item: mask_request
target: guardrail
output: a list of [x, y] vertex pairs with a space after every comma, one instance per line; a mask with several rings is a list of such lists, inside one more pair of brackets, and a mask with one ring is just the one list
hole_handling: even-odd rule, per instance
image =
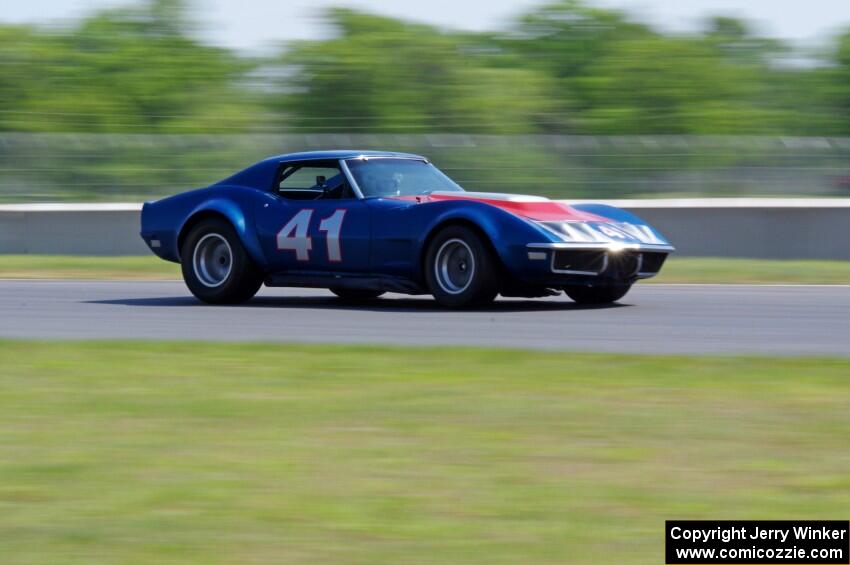
[[[850, 198], [822, 199], [724, 199], [607, 200], [602, 202], [630, 210], [658, 228], [677, 248], [677, 255], [689, 256], [740, 257], [782, 259], [829, 259], [850, 260]], [[0, 254], [143, 255], [150, 253], [138, 235], [140, 203], [111, 203], [107, 204], [22, 204], [0, 205]]]

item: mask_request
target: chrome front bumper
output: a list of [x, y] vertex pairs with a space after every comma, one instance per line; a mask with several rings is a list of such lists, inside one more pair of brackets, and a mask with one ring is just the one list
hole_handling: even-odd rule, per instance
[[549, 256], [549, 271], [557, 275], [600, 276], [621, 279], [649, 278], [658, 274], [668, 254], [675, 249], [669, 245], [634, 243], [555, 243], [527, 244], [529, 260], [544, 260]]

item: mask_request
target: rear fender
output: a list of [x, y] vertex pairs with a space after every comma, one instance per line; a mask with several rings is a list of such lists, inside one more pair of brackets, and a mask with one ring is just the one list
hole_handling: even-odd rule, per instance
[[253, 219], [253, 214], [247, 214], [239, 204], [227, 198], [215, 198], [203, 202], [192, 210], [178, 230], [178, 255], [180, 244], [193, 224], [201, 217], [208, 214], [214, 214], [222, 216], [231, 223], [248, 254], [256, 264], [266, 268], [267, 264], [255, 230], [249, 228]]

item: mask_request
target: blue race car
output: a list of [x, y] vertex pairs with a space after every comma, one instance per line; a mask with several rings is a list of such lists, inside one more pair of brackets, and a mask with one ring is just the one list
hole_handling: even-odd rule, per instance
[[161, 258], [181, 264], [184, 281], [195, 296], [207, 303], [237, 303], [250, 299], [262, 285], [327, 288], [345, 300], [367, 300], [388, 292], [431, 294], [443, 306], [460, 308], [486, 304], [497, 296], [537, 297], [566, 292], [575, 302], [590, 304], [612, 303], [623, 297], [636, 280], [657, 275], [672, 247], [659, 232], [634, 215], [609, 206], [592, 204], [570, 205], [536, 196], [467, 192], [420, 155], [389, 152], [359, 151], [316, 151], [271, 157], [211, 186], [144, 204], [141, 217], [141, 236], [153, 252]]

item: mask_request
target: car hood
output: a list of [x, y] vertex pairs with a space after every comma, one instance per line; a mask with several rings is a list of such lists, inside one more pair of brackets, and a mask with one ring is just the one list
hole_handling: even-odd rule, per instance
[[613, 246], [662, 248], [669, 251], [673, 250], [668, 241], [652, 227], [628, 212], [601, 205], [584, 205], [577, 207], [538, 196], [477, 192], [434, 192], [426, 196], [406, 196], [393, 198], [416, 201], [422, 203], [458, 200], [482, 202], [530, 220], [556, 237], [564, 244], [588, 246]]
[[600, 216], [579, 210], [561, 202], [551, 200], [545, 197], [513, 194], [507, 194], [483, 192], [434, 192], [426, 196], [411, 196], [393, 197], [397, 199], [414, 200], [424, 203], [451, 200], [461, 200], [482, 202], [526, 218], [537, 221], [551, 222], [564, 221], [608, 221], [608, 219]]

